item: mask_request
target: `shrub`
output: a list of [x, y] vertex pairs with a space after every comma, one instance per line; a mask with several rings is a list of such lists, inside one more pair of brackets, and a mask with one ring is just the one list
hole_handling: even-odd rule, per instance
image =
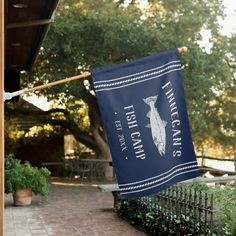
[[5, 193], [15, 193], [18, 189], [27, 188], [31, 188], [34, 194], [40, 194], [44, 196], [48, 195], [48, 187], [47, 178], [50, 174], [50, 171], [46, 168], [42, 168], [34, 167], [28, 162], [21, 163], [21, 161], [17, 159], [15, 159], [13, 154], [10, 154], [5, 157]]
[[227, 185], [223, 187], [218, 185], [214, 188], [210, 188], [205, 184], [197, 182], [194, 182], [186, 187], [201, 193], [206, 193], [210, 195], [213, 194], [214, 198], [214, 216], [212, 225], [206, 223], [198, 217], [197, 213], [193, 211], [183, 212], [177, 216], [175, 212], [176, 211], [166, 210], [171, 208], [160, 206], [158, 200], [153, 201], [154, 198], [144, 204], [140, 199], [130, 200], [122, 200], [117, 204], [116, 209], [121, 216], [126, 218], [133, 224], [143, 228], [150, 235], [212, 235], [217, 236], [225, 235], [223, 236], [231, 235], [236, 236], [236, 187], [234, 186]]

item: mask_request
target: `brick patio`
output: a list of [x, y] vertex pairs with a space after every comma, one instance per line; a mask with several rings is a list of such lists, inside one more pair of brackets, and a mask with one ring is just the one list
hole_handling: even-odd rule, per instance
[[34, 196], [33, 199], [32, 205], [27, 207], [16, 207], [12, 206], [12, 200], [11, 195], [5, 195], [5, 232], [4, 236], [44, 236], [48, 235], [61, 236], [134, 236], [143, 236], [147, 234], [133, 227], [127, 222], [119, 217], [118, 214], [113, 211], [113, 198], [111, 193], [105, 193], [101, 192], [95, 187], [76, 184], [69, 185], [69, 183], [59, 183], [50, 185], [50, 190], [48, 198], [46, 199], [40, 196]]

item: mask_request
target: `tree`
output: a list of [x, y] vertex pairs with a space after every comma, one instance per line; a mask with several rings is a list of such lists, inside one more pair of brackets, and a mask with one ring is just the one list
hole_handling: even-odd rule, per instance
[[[132, 1], [127, 6], [126, 1], [94, 0], [65, 0], [60, 3], [57, 11], [55, 21], [50, 30], [39, 56], [36, 67], [26, 81], [36, 85], [57, 80], [89, 70], [93, 68], [130, 61], [140, 57], [149, 55], [155, 52], [175, 47], [184, 46], [189, 47], [189, 53], [183, 56], [185, 87], [190, 118], [195, 142], [199, 147], [205, 139], [212, 137], [218, 142], [227, 140], [226, 144], [232, 144], [234, 137], [227, 135], [227, 129], [233, 130], [233, 115], [226, 112], [230, 110], [231, 104], [234, 100], [230, 98], [233, 84], [232, 79], [234, 68], [229, 66], [229, 56], [233, 42], [229, 43], [227, 38], [219, 34], [218, 18], [223, 16], [223, 9], [221, 0], [196, 0], [192, 1], [178, 0], [174, 1], [170, 0], [159, 1], [155, 0], [150, 0], [148, 5], [144, 8], [139, 8], [137, 1]], [[65, 108], [51, 110], [47, 112], [47, 118], [45, 122], [64, 126], [72, 132], [78, 141], [93, 149], [101, 157], [110, 158], [108, 147], [91, 81], [89, 80], [79, 81], [37, 92], [43, 95], [60, 102]], [[209, 53], [199, 45], [202, 29], [210, 30], [211, 34], [212, 49]], [[87, 114], [78, 116], [79, 111], [84, 105], [88, 109]], [[81, 125], [81, 121], [89, 116], [88, 126]], [[230, 54], [230, 61], [235, 61], [235, 52]], [[221, 92], [227, 99], [222, 101]], [[56, 117], [55, 114], [62, 114]]]

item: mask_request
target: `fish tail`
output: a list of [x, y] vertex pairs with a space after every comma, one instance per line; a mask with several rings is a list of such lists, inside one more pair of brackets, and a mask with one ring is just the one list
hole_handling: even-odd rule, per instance
[[144, 102], [149, 105], [151, 102], [155, 102], [154, 103], [157, 101], [158, 95], [154, 96], [151, 96], [143, 99]]

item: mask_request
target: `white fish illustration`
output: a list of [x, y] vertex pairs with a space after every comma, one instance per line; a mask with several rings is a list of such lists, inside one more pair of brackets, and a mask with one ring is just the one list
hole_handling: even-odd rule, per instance
[[160, 115], [158, 112], [156, 107], [155, 106], [156, 100], [157, 102], [158, 95], [154, 96], [148, 97], [144, 99], [143, 100], [146, 104], [150, 106], [150, 110], [147, 114], [147, 117], [150, 118], [150, 124], [149, 124], [145, 127], [151, 128], [152, 137], [155, 144], [161, 156], [165, 154], [166, 144], [166, 133], [165, 128], [167, 124], [167, 122], [161, 119]]

